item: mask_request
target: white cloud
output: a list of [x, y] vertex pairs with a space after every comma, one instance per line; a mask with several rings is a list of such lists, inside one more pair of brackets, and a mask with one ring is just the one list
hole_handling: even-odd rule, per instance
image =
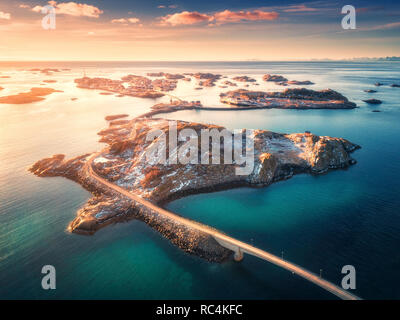
[[111, 20], [111, 23], [119, 23], [126, 24], [130, 23], [135, 24], [139, 22], [141, 20], [138, 18], [132, 17], [134, 18], [123, 18], [115, 19]]
[[[104, 12], [98, 8], [94, 6], [82, 3], [69, 2], [65, 3], [58, 3], [55, 1], [49, 1], [48, 3], [55, 8], [57, 14], [61, 14], [73, 16], [83, 16], [88, 17], [97, 18]], [[41, 12], [43, 7], [41, 6], [35, 6], [31, 11], [37, 12]]]
[[130, 18], [127, 20], [131, 23], [136, 23], [140, 21], [140, 19], [138, 18]]
[[7, 13], [0, 11], [0, 19], [10, 20], [11, 16], [11, 14], [9, 13]]
[[157, 8], [168, 8], [166, 7], [173, 9], [177, 8], [179, 6], [175, 4], [172, 5], [167, 5], [169, 6], [163, 5], [158, 5]]

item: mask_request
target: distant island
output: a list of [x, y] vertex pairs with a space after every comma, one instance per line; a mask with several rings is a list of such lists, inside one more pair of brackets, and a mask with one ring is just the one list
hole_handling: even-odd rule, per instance
[[349, 109], [356, 108], [356, 104], [352, 102], [348, 101], [348, 99], [336, 91], [329, 89], [320, 91], [316, 91], [302, 88], [297, 89], [287, 89], [282, 92], [249, 91], [244, 89], [239, 89], [220, 94], [220, 101], [227, 104], [251, 108], [271, 108], [294, 109]]
[[41, 101], [45, 99], [44, 96], [48, 95], [55, 92], [61, 92], [63, 91], [53, 89], [51, 88], [31, 88], [30, 92], [25, 92], [19, 93], [15, 95], [4, 96], [0, 97], [0, 103], [7, 104], [24, 104]]
[[400, 61], [400, 57], [396, 56], [391, 56], [393, 57], [386, 56], [388, 57], [362, 57], [350, 59], [350, 60], [355, 61]]

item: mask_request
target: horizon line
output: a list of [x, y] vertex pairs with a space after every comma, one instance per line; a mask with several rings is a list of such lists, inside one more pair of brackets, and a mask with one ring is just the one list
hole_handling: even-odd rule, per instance
[[[220, 59], [212, 60], [67, 60], [69, 59], [64, 60], [60, 59], [54, 60], [4, 60], [0, 59], [0, 63], [5, 62], [319, 62], [328, 61], [326, 62], [361, 60], [379, 60], [381, 59], [386, 60], [391, 58], [395, 58], [400, 60], [400, 56], [387, 56], [383, 57], [366, 57], [344, 58], [340, 59], [324, 58], [318, 59], [314, 58], [312, 59], [272, 59], [268, 60], [258, 59], [252, 59], [230, 60], [218, 60]], [[393, 61], [387, 60], [390, 62], [397, 62]]]

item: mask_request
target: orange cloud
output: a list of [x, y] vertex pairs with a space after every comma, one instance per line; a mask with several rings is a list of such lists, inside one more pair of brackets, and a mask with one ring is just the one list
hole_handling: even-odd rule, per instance
[[7, 13], [0, 11], [0, 19], [9, 20], [10, 20], [11, 16], [11, 14], [9, 13]]
[[356, 8], [356, 12], [359, 13], [376, 12], [376, 11], [384, 9], [384, 7], [380, 7], [376, 6], [378, 7], [368, 7]]
[[134, 24], [139, 22], [141, 20], [138, 18], [132, 18], [124, 19], [126, 18], [121, 18], [119, 19], [114, 19], [110, 21], [113, 23], [122, 23], [126, 24], [128, 23], [132, 23]]
[[[49, 1], [48, 3], [55, 8], [57, 14], [61, 14], [73, 16], [83, 16], [87, 17], [98, 18], [103, 11], [96, 7], [91, 5], [79, 3], [72, 2], [62, 3], [58, 3], [55, 1]], [[42, 6], [35, 6], [31, 11], [37, 12], [41, 12], [43, 8]]]
[[400, 22], [392, 22], [394, 23], [390, 23], [382, 25], [372, 27], [360, 28], [359, 30], [363, 31], [367, 31], [382, 30], [393, 29], [400, 28]]
[[271, 20], [275, 20], [279, 17], [279, 13], [275, 12], [271, 12], [259, 10], [249, 11], [238, 11], [234, 12], [229, 10], [223, 10], [225, 11], [215, 13], [214, 17], [217, 23], [227, 23], [231, 22], [250, 21]]
[[311, 12], [318, 11], [318, 9], [312, 8], [307, 6], [303, 4], [304, 5], [296, 5], [290, 6], [286, 9], [282, 11], [286, 12]]
[[219, 25], [221, 24], [228, 23], [246, 21], [276, 20], [279, 16], [279, 13], [275, 12], [269, 12], [260, 10], [246, 11], [237, 11], [223, 10], [225, 11], [218, 12], [214, 14], [205, 14], [197, 12], [191, 12], [185, 11], [178, 13], [168, 15], [160, 18], [161, 20], [161, 25], [169, 25], [173, 26], [182, 25], [189, 25], [198, 24], [204, 22], [214, 22]]
[[193, 12], [183, 11], [183, 12], [172, 14], [170, 14], [164, 17], [161, 17], [161, 25], [170, 25], [174, 26], [179, 25], [191, 25], [207, 21], [212, 21], [213, 17], [209, 15], [200, 13], [198, 12]]

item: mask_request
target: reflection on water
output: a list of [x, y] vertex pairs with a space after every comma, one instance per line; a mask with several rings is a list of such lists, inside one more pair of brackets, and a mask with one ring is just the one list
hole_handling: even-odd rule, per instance
[[[141, 222], [133, 221], [108, 227], [89, 237], [67, 234], [65, 228], [77, 210], [89, 197], [89, 193], [73, 182], [60, 178], [37, 178], [27, 173], [26, 168], [38, 159], [59, 153], [73, 156], [101, 149], [96, 133], [105, 126], [104, 115], [126, 113], [134, 116], [146, 112], [154, 104], [169, 98], [154, 100], [100, 95], [98, 91], [77, 89], [72, 80], [83, 75], [109, 77], [115, 79], [127, 74], [143, 74], [154, 71], [179, 72], [212, 72], [230, 76], [247, 75], [260, 80], [264, 73], [278, 73], [295, 80], [310, 80], [316, 83], [313, 89], [331, 88], [342, 93], [361, 107], [353, 110], [267, 110], [230, 112], [184, 111], [164, 116], [174, 119], [220, 124], [232, 128], [261, 128], [281, 132], [301, 132], [309, 130], [317, 134], [343, 137], [363, 146], [353, 155], [359, 162], [347, 170], [339, 170], [317, 177], [302, 175], [263, 189], [246, 188], [193, 196], [173, 202], [167, 207], [181, 214], [209, 224], [243, 240], [279, 255], [284, 251], [286, 258], [316, 272], [322, 268], [325, 278], [340, 284], [340, 268], [346, 264], [353, 264], [357, 271], [357, 294], [364, 298], [400, 298], [398, 289], [400, 260], [398, 252], [400, 228], [398, 189], [400, 178], [398, 159], [399, 141], [399, 107], [400, 88], [380, 87], [374, 98], [385, 101], [380, 107], [370, 107], [361, 101], [370, 96], [362, 90], [373, 88], [374, 82], [397, 83], [400, 65], [393, 63], [166, 63], [77, 63], [21, 63], [11, 66], [0, 62], [0, 73], [11, 77], [1, 79], [1, 96], [26, 91], [48, 79], [58, 80], [45, 86], [64, 91], [48, 95], [44, 101], [25, 105], [0, 105], [0, 298], [258, 298], [262, 299], [299, 298], [332, 298], [329, 294], [284, 271], [251, 257], [246, 257], [242, 263], [212, 264], [182, 252]], [[218, 95], [223, 89], [216, 87], [193, 91], [194, 83], [180, 81], [174, 94], [188, 100], [201, 100], [204, 105], [218, 105]], [[49, 292], [40, 289], [41, 266], [52, 263], [57, 269], [57, 291]], [[23, 71], [34, 67], [59, 67], [72, 69], [49, 76]], [[260, 81], [254, 88], [260, 90], [284, 88]], [[382, 113], [371, 113], [374, 108], [382, 109]]]

